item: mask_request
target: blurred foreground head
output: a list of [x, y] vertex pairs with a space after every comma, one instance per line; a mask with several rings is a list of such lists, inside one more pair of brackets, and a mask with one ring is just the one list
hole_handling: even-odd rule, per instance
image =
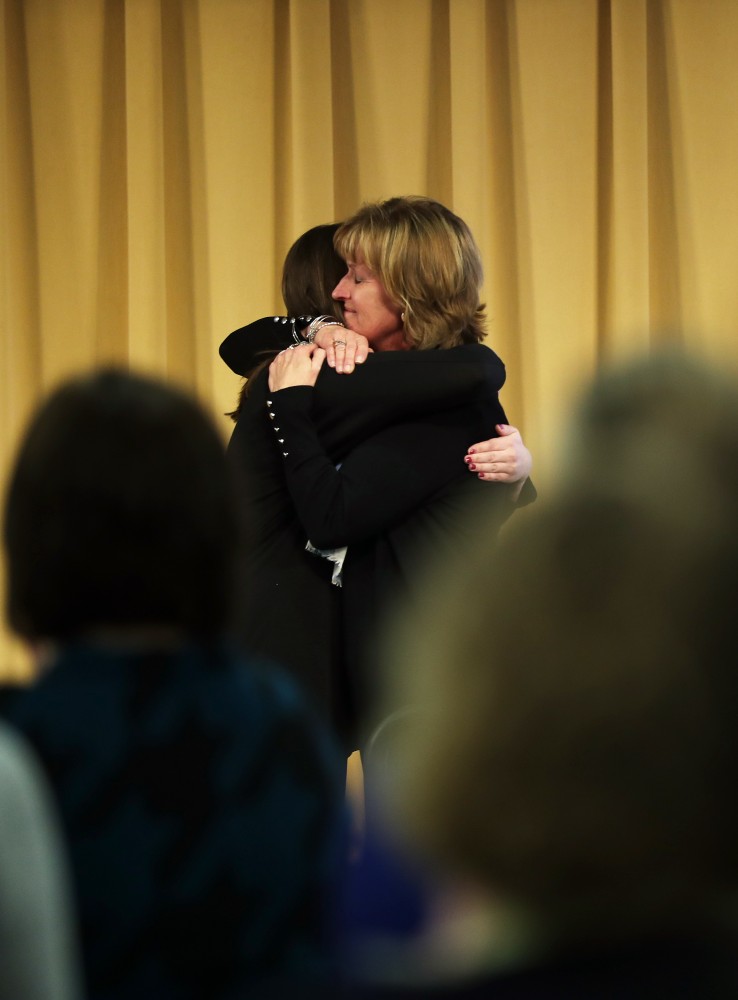
[[562, 482], [572, 479], [609, 483], [644, 483], [644, 487], [679, 492], [683, 481], [703, 480], [717, 489], [728, 504], [738, 500], [738, 435], [737, 376], [678, 350], [665, 350], [615, 366], [598, 377], [580, 399], [562, 455]]
[[386, 669], [389, 709], [413, 704], [412, 724], [396, 727], [393, 747], [395, 775], [389, 794], [406, 830], [432, 860], [547, 921], [558, 933], [592, 937], [695, 920], [718, 909], [736, 889], [738, 826], [734, 789], [738, 780], [738, 672], [735, 665], [735, 605], [738, 586], [738, 387], [727, 379], [687, 358], [669, 357], [640, 362], [595, 382], [577, 414], [578, 459], [556, 496], [540, 501], [526, 518], [508, 527], [500, 540], [479, 521], [474, 543], [439, 580], [431, 580], [422, 614], [399, 623], [389, 637]]
[[164, 626], [186, 636], [209, 637], [221, 632], [226, 623], [236, 561], [237, 521], [223, 446], [213, 425], [197, 403], [181, 391], [154, 379], [117, 370], [107, 370], [66, 381], [42, 403], [26, 431], [11, 475], [6, 502], [4, 532], [8, 578], [7, 611], [10, 626], [25, 639], [66, 641], [103, 629]]

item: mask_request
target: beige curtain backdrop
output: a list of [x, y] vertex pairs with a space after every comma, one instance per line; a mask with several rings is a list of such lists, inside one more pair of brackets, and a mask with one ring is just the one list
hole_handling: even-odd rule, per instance
[[[346, 216], [365, 199], [424, 192], [447, 204], [468, 220], [484, 253], [491, 344], [509, 365], [503, 403], [534, 453], [539, 488], [553, 471], [566, 410], [579, 385], [607, 360], [672, 339], [732, 366], [738, 361], [738, 3], [734, 0], [0, 0], [0, 269], [1, 392], [0, 473], [4, 484], [21, 429], [43, 393], [68, 373], [113, 361], [184, 383], [205, 402], [225, 434], [240, 381], [218, 360], [217, 345], [234, 327], [280, 308], [278, 274], [286, 248], [307, 227]], [[22, 650], [1, 632], [0, 675], [26, 670]]]

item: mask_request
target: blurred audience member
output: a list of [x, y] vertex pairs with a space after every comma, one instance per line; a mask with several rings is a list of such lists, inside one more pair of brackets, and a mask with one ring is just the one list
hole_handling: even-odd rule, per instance
[[424, 929], [385, 970], [373, 965], [369, 994], [385, 997], [649, 997], [727, 998], [738, 995], [735, 909], [738, 867], [738, 818], [734, 790], [738, 776], [738, 681], [733, 658], [735, 596], [738, 591], [738, 388], [731, 380], [686, 356], [670, 355], [633, 363], [596, 381], [576, 415], [577, 457], [557, 493], [498, 538], [479, 520], [474, 542], [430, 582], [421, 614], [400, 619], [388, 637], [385, 667], [387, 712], [413, 705], [407, 725], [393, 725], [382, 787], [385, 821], [409, 855], [420, 854], [433, 894]]
[[258, 980], [284, 974], [309, 978], [321, 972], [330, 959], [325, 912], [343, 830], [343, 781], [338, 759], [286, 676], [243, 660], [228, 641], [229, 605], [236, 587], [240, 527], [223, 444], [199, 406], [183, 393], [150, 378], [110, 370], [70, 380], [50, 395], [30, 423], [11, 476], [4, 530], [8, 572], [7, 610], [11, 626], [34, 647], [41, 674], [31, 688], [4, 692], [2, 711], [35, 747], [56, 795], [70, 852], [89, 995], [97, 1000], [245, 997]]

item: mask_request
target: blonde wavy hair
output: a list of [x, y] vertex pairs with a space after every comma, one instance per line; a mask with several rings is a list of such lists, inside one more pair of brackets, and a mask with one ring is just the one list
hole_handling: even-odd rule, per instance
[[402, 310], [406, 340], [412, 349], [450, 348], [465, 343], [479, 342], [486, 336], [484, 304], [480, 300], [483, 272], [480, 252], [468, 226], [463, 220], [437, 201], [419, 196], [406, 196], [365, 204], [339, 227], [334, 238], [335, 251], [346, 261], [362, 263], [372, 271], [390, 297]]

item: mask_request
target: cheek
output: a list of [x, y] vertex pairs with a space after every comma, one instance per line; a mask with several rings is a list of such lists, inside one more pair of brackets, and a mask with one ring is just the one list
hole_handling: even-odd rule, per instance
[[377, 311], [383, 314], [387, 321], [399, 323], [401, 312], [401, 308], [395, 304], [382, 287], [380, 285], [380, 293], [377, 297], [376, 302]]
[[402, 311], [386, 299], [380, 303], [377, 303], [375, 315], [380, 318], [383, 325], [391, 327], [397, 327], [401, 325], [400, 316]]

